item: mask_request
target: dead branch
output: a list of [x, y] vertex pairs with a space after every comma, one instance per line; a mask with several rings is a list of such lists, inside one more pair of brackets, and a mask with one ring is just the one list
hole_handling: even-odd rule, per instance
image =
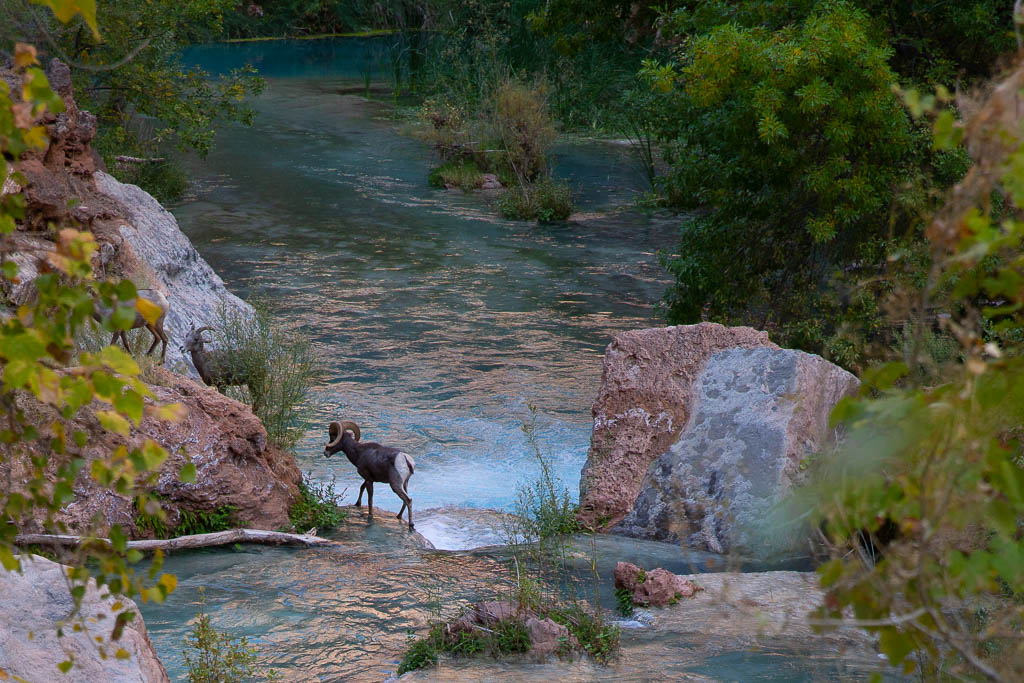
[[[317, 536], [252, 529], [237, 528], [224, 531], [183, 536], [167, 539], [154, 539], [127, 541], [127, 548], [142, 551], [154, 551], [158, 549], [164, 551], [228, 545], [236, 543], [250, 543], [270, 545], [300, 545], [309, 547], [316, 546], [333, 545], [337, 542]], [[19, 546], [41, 545], [63, 547], [75, 547], [85, 544], [111, 545], [110, 539], [67, 535], [45, 534], [20, 534], [15, 539], [15, 544]]]

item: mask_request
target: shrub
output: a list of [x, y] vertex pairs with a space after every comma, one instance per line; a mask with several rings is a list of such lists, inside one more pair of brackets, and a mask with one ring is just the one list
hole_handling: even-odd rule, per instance
[[277, 323], [265, 301], [257, 300], [252, 303], [256, 315], [248, 315], [237, 309], [222, 306], [218, 311], [219, 322], [215, 331], [215, 345], [221, 349], [233, 349], [235, 361], [245, 374], [255, 378], [248, 387], [229, 387], [226, 393], [252, 406], [253, 412], [263, 423], [272, 442], [283, 448], [292, 448], [303, 433], [301, 415], [309, 411], [310, 388], [323, 373], [323, 359], [307, 336], [296, 330], [287, 330]]
[[516, 220], [537, 220], [541, 223], [567, 219], [572, 214], [573, 206], [570, 188], [567, 183], [553, 180], [549, 178], [544, 178], [533, 184], [520, 184], [514, 181], [498, 199], [499, 209], [503, 217]]
[[192, 629], [185, 637], [186, 648], [183, 652], [187, 680], [191, 683], [240, 683], [258, 678], [265, 680], [280, 680], [276, 671], [264, 669], [258, 662], [256, 647], [250, 645], [245, 637], [236, 638], [213, 628], [209, 615], [201, 610], [205, 603], [205, 596], [201, 587], [201, 608], [195, 619]]
[[674, 115], [653, 118], [659, 138], [664, 141], [668, 173], [658, 181], [661, 192], [680, 208], [693, 212], [683, 219], [679, 248], [663, 260], [676, 282], [666, 295], [663, 309], [669, 324], [693, 323], [704, 319], [768, 329], [778, 343], [822, 353], [846, 315], [858, 316], [856, 294], [860, 281], [884, 279], [887, 260], [903, 237], [918, 241], [921, 218], [934, 208], [935, 187], [953, 183], [964, 169], [963, 153], [932, 150], [927, 132], [908, 117], [892, 87], [899, 79], [889, 64], [892, 53], [867, 14], [846, 2], [780, 3], [776, 17], [763, 17], [763, 3], [741, 3], [737, 21], [695, 13], [681, 19], [679, 47], [674, 62], [647, 62], [641, 74], [651, 89], [662, 92], [658, 103]]
[[544, 87], [538, 86], [531, 88], [514, 81], [506, 81], [497, 88], [493, 96], [491, 120], [492, 136], [501, 143], [504, 154], [504, 163], [508, 165], [521, 182], [530, 182], [547, 177], [547, 156], [556, 136], [556, 130], [547, 109]]
[[531, 646], [529, 631], [521, 620], [515, 617], [498, 622], [488, 631], [481, 630], [459, 631], [449, 634], [441, 622], [432, 625], [427, 635], [411, 642], [397, 670], [397, 675], [436, 664], [442, 653], [455, 657], [497, 656], [528, 652]]
[[334, 487], [334, 476], [329, 483], [318, 484], [311, 481], [309, 472], [299, 485], [300, 496], [292, 505], [289, 511], [289, 519], [295, 531], [301, 533], [314, 527], [320, 532], [336, 528], [345, 519], [346, 514], [339, 506], [345, 492], [336, 493]]
[[607, 663], [617, 654], [620, 644], [620, 628], [616, 625], [605, 622], [600, 616], [590, 612], [579, 605], [573, 605], [563, 608], [556, 608], [547, 612], [546, 616], [558, 623], [565, 625], [572, 636], [576, 638], [585, 652], [597, 661], [603, 663]]
[[135, 497], [136, 515], [134, 521], [136, 527], [141, 531], [151, 530], [156, 538], [163, 539], [196, 534], [210, 533], [232, 529], [238, 524], [234, 516], [238, 508], [230, 505], [223, 505], [211, 511], [200, 511], [179, 510], [177, 525], [168, 526], [166, 514], [158, 504], [163, 500], [155, 494], [145, 494]]

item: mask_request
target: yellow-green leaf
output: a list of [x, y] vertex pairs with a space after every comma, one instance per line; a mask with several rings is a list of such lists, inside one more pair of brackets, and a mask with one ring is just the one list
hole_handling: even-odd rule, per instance
[[95, 38], [100, 39], [96, 18], [96, 0], [31, 0], [36, 4], [44, 5], [50, 8], [58, 20], [66, 24], [77, 15], [80, 14], [92, 31]]
[[128, 436], [130, 432], [130, 426], [127, 420], [119, 414], [113, 411], [97, 411], [96, 415], [104, 429], [121, 435]]

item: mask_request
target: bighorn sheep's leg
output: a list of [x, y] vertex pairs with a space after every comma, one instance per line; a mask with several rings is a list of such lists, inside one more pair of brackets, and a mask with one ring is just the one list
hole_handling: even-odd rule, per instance
[[406, 508], [408, 508], [408, 517], [410, 529], [413, 529], [412, 514], [412, 503], [411, 498], [405, 490], [405, 481], [403, 481], [403, 474], [393, 467], [389, 474], [389, 482], [392, 489], [399, 498], [403, 501], [403, 505], [397, 517], [400, 521], [402, 515]]
[[147, 324], [146, 329], [150, 331], [153, 337], [152, 343], [146, 353], [147, 356], [151, 355], [153, 351], [157, 345], [161, 340], [160, 336], [159, 336], [155, 327]]
[[118, 333], [125, 348], [128, 353], [131, 354], [132, 350], [127, 339], [126, 332], [122, 330], [118, 332]]
[[363, 493], [367, 486], [367, 482], [364, 481], [360, 488], [355, 505], [357, 507], [361, 507], [361, 501]]
[[368, 499], [368, 517], [371, 518], [373, 517], [373, 510], [372, 506], [373, 494], [373, 482], [366, 482], [367, 493]]
[[169, 342], [169, 338], [162, 328], [162, 324], [158, 329], [158, 331], [162, 341], [161, 362], [162, 365], [165, 361], [167, 346]]

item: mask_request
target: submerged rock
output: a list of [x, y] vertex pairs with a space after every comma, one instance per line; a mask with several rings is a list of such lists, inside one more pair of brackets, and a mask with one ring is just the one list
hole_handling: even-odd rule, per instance
[[[75, 631], [73, 622], [63, 624], [62, 635], [58, 636], [58, 622], [66, 622], [75, 607], [66, 582], [66, 567], [41, 557], [21, 555], [22, 573], [0, 571], [0, 613], [9, 617], [0, 621], [0, 674], [2, 680], [61, 681], [69, 683], [162, 683], [169, 680], [148, 636], [141, 614], [133, 601], [123, 597], [111, 597], [107, 591], [98, 589], [94, 581], [90, 581], [81, 605], [79, 620], [86, 628]], [[127, 623], [119, 640], [110, 642], [109, 638], [116, 616], [123, 612], [135, 613], [135, 617]], [[73, 660], [73, 666], [66, 674], [58, 671], [58, 664], [68, 659]], [[130, 656], [125, 660], [114, 655], [120, 648]], [[101, 637], [103, 642], [97, 643], [95, 637]]]
[[708, 360], [686, 401], [693, 411], [677, 440], [651, 464], [632, 510], [613, 531], [630, 536], [660, 540], [718, 553], [735, 550], [760, 556], [802, 550], [800, 526], [792, 525], [784, 532], [768, 524], [772, 507], [786, 494], [796, 480], [802, 458], [823, 446], [831, 437], [828, 428], [831, 410], [840, 399], [854, 392], [860, 384], [853, 375], [819, 357], [804, 352], [774, 348], [738, 348], [716, 352]]
[[[58, 517], [72, 529], [87, 530], [95, 516], [101, 515], [107, 525], [118, 523], [128, 532], [143, 536], [145, 532], [134, 527], [137, 513], [133, 500], [98, 485], [91, 479], [89, 461], [115, 451], [120, 446], [137, 447], [148, 437], [167, 449], [169, 456], [160, 468], [154, 492], [162, 497], [169, 513], [168, 526], [177, 524], [179, 510], [212, 511], [223, 506], [235, 507], [234, 519], [241, 526], [274, 530], [289, 525], [288, 511], [302, 478], [292, 455], [268, 444], [266, 429], [247, 406], [174, 373], [157, 368], [149, 378], [151, 388], [160, 404], [179, 403], [185, 407], [184, 418], [178, 422], [164, 422], [146, 416], [138, 428], [133, 428], [128, 440], [103, 428], [90, 409], [82, 409], [72, 420], [63, 422], [67, 434], [81, 429], [88, 437], [85, 448], [69, 447], [69, 455], [83, 457], [86, 461], [74, 484], [75, 499], [61, 510]], [[30, 423], [38, 426], [45, 437], [57, 416], [53, 409], [24, 394], [17, 401]], [[12, 457], [0, 462], [0, 476], [10, 472], [12, 482], [27, 481], [32, 465], [28, 457]], [[189, 461], [196, 465], [197, 477], [192, 484], [181, 483], [178, 474], [182, 466]], [[46, 473], [54, 477], [59, 464], [52, 457]], [[49, 441], [26, 442], [34, 449]]]
[[635, 565], [627, 562], [619, 562], [614, 569], [614, 584], [617, 589], [624, 589], [632, 593], [632, 601], [634, 605], [661, 607], [672, 604], [683, 598], [690, 598], [703, 589], [689, 580], [660, 568], [647, 572]]
[[628, 331], [615, 336], [605, 352], [601, 388], [593, 406], [593, 428], [590, 450], [581, 476], [579, 521], [588, 527], [604, 527], [616, 524], [629, 513], [639, 494], [650, 464], [673, 444], [693, 414], [693, 387], [713, 353], [732, 348], [776, 347], [766, 333], [746, 327], [726, 327], [712, 322], [695, 325]]

